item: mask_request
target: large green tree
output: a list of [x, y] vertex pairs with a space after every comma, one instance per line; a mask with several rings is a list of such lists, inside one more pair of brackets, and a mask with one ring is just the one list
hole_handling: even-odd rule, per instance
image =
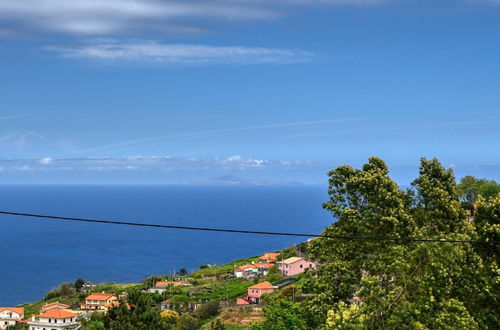
[[[412, 182], [413, 188], [404, 192], [390, 177], [387, 165], [380, 159], [373, 157], [359, 170], [345, 165], [329, 172], [329, 199], [323, 206], [338, 220], [324, 231], [325, 236], [360, 236], [373, 238], [372, 240], [319, 238], [311, 243], [310, 254], [321, 263], [317, 278], [310, 281], [308, 289], [318, 293], [314, 298], [302, 304], [303, 315], [310, 328], [325, 327], [332, 329], [369, 328], [391, 329], [404, 327], [417, 329], [432, 328], [448, 329], [465, 328], [500, 328], [498, 319], [493, 311], [497, 307], [498, 283], [498, 259], [490, 257], [491, 250], [482, 250], [471, 244], [429, 242], [411, 243], [403, 239], [475, 240], [485, 237], [494, 238], [489, 220], [482, 234], [478, 233], [477, 225], [468, 221], [460, 204], [458, 191], [453, 172], [445, 168], [435, 159], [422, 159], [418, 177]], [[353, 295], [362, 297], [363, 303], [359, 306], [351, 304]], [[492, 212], [491, 205], [478, 213]], [[377, 240], [381, 237], [391, 237], [397, 240]]]
[[488, 199], [493, 197], [500, 193], [500, 184], [496, 183], [494, 180], [480, 179], [473, 176], [465, 176], [460, 180], [460, 184], [458, 186], [458, 190], [460, 195], [460, 199], [466, 202], [475, 203], [479, 195], [487, 199]]

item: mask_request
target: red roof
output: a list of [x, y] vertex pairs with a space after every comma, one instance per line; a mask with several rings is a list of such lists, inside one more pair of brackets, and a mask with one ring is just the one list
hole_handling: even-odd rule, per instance
[[271, 268], [275, 266], [274, 264], [264, 262], [262, 263], [258, 263], [254, 264], [254, 267], [260, 267]]
[[264, 255], [259, 258], [259, 259], [266, 260], [275, 260], [279, 257], [280, 253], [265, 253]]
[[88, 300], [92, 300], [105, 301], [109, 299], [115, 295], [108, 293], [93, 293], [87, 297], [85, 298]]
[[250, 287], [250, 289], [274, 289], [274, 287], [270, 282], [266, 281], [262, 282]]
[[48, 311], [54, 309], [68, 309], [71, 307], [68, 305], [57, 302], [52, 302], [54, 303], [49, 303], [42, 306], [42, 312], [44, 311]]
[[40, 315], [37, 317], [44, 318], [52, 318], [61, 319], [75, 317], [78, 315], [61, 309], [54, 309]]
[[7, 310], [22, 315], [24, 314], [24, 308], [22, 307], [0, 307], [0, 312], [3, 312]]
[[248, 264], [244, 264], [246, 265], [242, 265], [236, 268], [235, 271], [242, 271], [246, 269], [253, 268], [254, 268], [254, 265]]

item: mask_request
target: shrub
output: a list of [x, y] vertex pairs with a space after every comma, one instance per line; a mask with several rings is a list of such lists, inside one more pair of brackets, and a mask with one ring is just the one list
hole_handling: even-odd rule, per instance
[[176, 327], [173, 329], [180, 330], [194, 330], [198, 329], [198, 325], [199, 325], [198, 321], [193, 317], [190, 314], [186, 313], [179, 317]]
[[204, 304], [203, 303], [195, 313], [195, 317], [202, 319], [207, 319], [218, 314], [220, 309], [220, 305], [219, 301], [209, 301]]

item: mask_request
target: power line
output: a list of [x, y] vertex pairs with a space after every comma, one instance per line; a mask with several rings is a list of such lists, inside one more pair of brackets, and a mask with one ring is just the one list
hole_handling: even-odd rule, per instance
[[30, 217], [45, 219], [82, 222], [119, 225], [147, 227], [170, 229], [218, 232], [263, 235], [285, 236], [304, 237], [311, 237], [336, 239], [355, 240], [384, 241], [391, 241], [399, 243], [412, 243], [425, 242], [448, 243], [488, 244], [492, 244], [495, 245], [500, 244], [500, 241], [486, 241], [464, 240], [451, 240], [429, 239], [395, 238], [397, 237], [374, 237], [358, 236], [336, 235], [309, 234], [299, 233], [276, 232], [262, 231], [244, 230], [202, 227], [181, 226], [173, 225], [152, 224], [109, 220], [67, 217], [48, 215], [25, 213], [4, 211], [0, 211], [0, 214], [15, 216]]

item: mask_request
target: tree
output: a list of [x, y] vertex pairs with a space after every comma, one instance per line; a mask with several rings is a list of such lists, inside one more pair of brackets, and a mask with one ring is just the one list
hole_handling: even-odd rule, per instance
[[180, 270], [179, 268], [178, 275], [181, 276], [185, 276], [189, 273], [188, 272], [185, 268], [181, 268]]
[[184, 313], [186, 314], [181, 315], [175, 327], [176, 330], [194, 330], [198, 329], [198, 321], [188, 313]]
[[205, 303], [201, 305], [195, 313], [196, 318], [205, 319], [209, 318], [218, 314], [220, 309], [220, 305], [219, 301], [212, 300]]
[[108, 312], [103, 317], [103, 322], [106, 329], [123, 329], [127, 330], [138, 329], [153, 329], [164, 330], [171, 329], [171, 325], [165, 322], [161, 316], [159, 310], [151, 308], [153, 301], [149, 295], [136, 291], [131, 291], [128, 297], [129, 302], [133, 305], [130, 307], [121, 300], [118, 306], [110, 308]]
[[460, 195], [460, 199], [466, 202], [475, 203], [478, 197], [481, 196], [488, 199], [497, 195], [500, 191], [500, 184], [497, 184], [495, 180], [479, 179], [473, 176], [464, 176], [460, 181], [460, 183], [457, 187]]
[[176, 324], [179, 318], [179, 313], [173, 310], [166, 310], [162, 312], [161, 311], [160, 315], [162, 318], [167, 324], [174, 325]]
[[298, 304], [284, 300], [277, 300], [272, 303], [264, 307], [263, 312], [265, 319], [265, 321], [258, 323], [252, 325], [252, 329], [259, 330], [287, 330], [292, 329], [296, 330], [307, 329], [307, 327], [300, 315]]
[[[498, 261], [470, 244], [457, 244], [429, 242], [411, 243], [395, 240], [386, 241], [351, 239], [337, 239], [322, 237], [312, 241], [309, 249], [311, 256], [321, 263], [317, 278], [311, 278], [304, 288], [318, 294], [312, 299], [301, 303], [302, 316], [309, 328], [352, 329], [369, 328], [392, 329], [406, 325], [410, 328], [431, 328], [454, 329], [458, 327], [470, 329], [483, 328], [500, 328], [498, 318], [493, 310], [498, 306]], [[481, 206], [483, 214], [476, 223], [469, 223], [461, 206], [453, 171], [442, 166], [437, 159], [422, 159], [418, 177], [412, 183], [414, 189], [402, 190], [388, 175], [388, 168], [382, 160], [373, 157], [359, 170], [346, 165], [329, 172], [329, 200], [323, 206], [338, 220], [324, 230], [325, 236], [352, 236], [406, 238], [415, 239], [474, 240], [479, 238], [481, 223], [486, 223], [485, 228], [492, 228], [490, 222], [483, 219], [492, 219], [493, 206]], [[352, 296], [361, 297], [362, 304], [354, 305]], [[270, 314], [274, 323], [279, 322], [280, 318]], [[491, 229], [484, 229], [485, 235], [492, 235]]]
[[74, 288], [79, 292], [81, 288], [82, 288], [85, 283], [86, 282], [82, 279], [81, 278], [77, 279], [74, 283]]
[[61, 284], [60, 283], [59, 290], [60, 295], [66, 297], [70, 295], [74, 291], [74, 287], [72, 283], [66, 282]]

